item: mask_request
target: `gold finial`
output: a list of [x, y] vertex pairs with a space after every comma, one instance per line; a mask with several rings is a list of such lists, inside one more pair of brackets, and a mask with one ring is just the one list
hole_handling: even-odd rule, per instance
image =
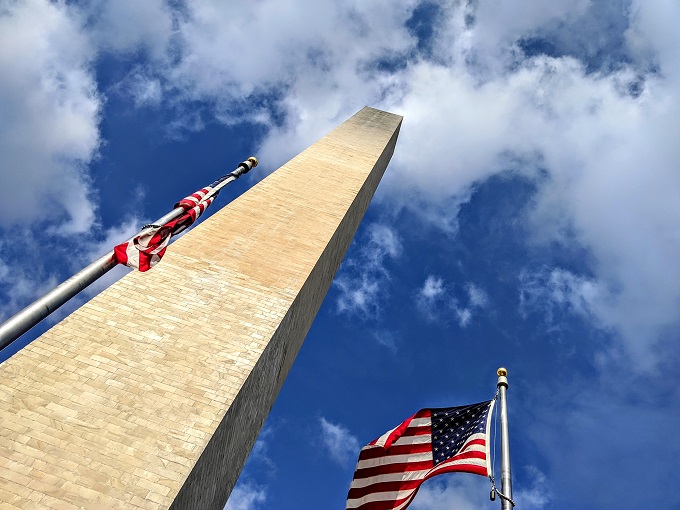
[[497, 374], [499, 377], [503, 377], [507, 376], [508, 372], [508, 370], [502, 367], [497, 370]]
[[252, 168], [254, 168], [258, 165], [258, 161], [256, 157], [252, 156], [248, 158], [247, 161], [250, 161], [252, 165]]

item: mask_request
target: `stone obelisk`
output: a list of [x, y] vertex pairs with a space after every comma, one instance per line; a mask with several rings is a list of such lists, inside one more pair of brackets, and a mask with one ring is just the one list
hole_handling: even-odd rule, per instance
[[37, 508], [222, 509], [304, 339], [394, 151], [402, 117], [366, 107], [173, 244], [161, 263], [148, 273], [129, 273], [0, 366], [0, 509]]

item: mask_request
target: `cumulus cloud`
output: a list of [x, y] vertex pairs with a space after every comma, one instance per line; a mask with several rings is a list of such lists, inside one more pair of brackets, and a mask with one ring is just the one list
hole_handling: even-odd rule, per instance
[[[36, 247], [35, 238], [15, 227], [40, 224], [49, 210], [51, 235], [69, 235], [76, 245], [96, 223], [96, 194], [87, 170], [102, 143], [98, 127], [103, 102], [91, 67], [99, 51], [146, 58], [120, 86], [137, 107], [168, 105], [176, 110], [169, 128], [172, 133], [203, 129], [205, 110], [222, 123], [255, 122], [267, 127], [259, 153], [275, 167], [368, 103], [406, 116], [395, 156], [382, 184], [383, 205], [403, 208], [452, 237], [456, 233], [458, 212], [483, 180], [508, 169], [536, 183], [537, 192], [527, 206], [527, 220], [536, 246], [579, 244], [588, 255], [583, 273], [550, 265], [520, 274], [520, 309], [526, 314], [541, 311], [552, 326], [559, 327], [559, 314], [568, 311], [616, 334], [635, 368], [655, 366], [659, 350], [652, 347], [680, 322], [680, 200], [680, 146], [677, 142], [680, 80], [680, 5], [676, 2], [570, 0], [561, 2], [479, 0], [444, 3], [435, 18], [429, 53], [418, 53], [418, 39], [405, 25], [417, 4], [416, 0], [381, 0], [374, 2], [257, 1], [242, 5], [196, 0], [181, 2], [58, 2], [26, 0], [0, 6], [0, 229], [0, 287], [10, 299], [2, 313], [50, 285], [54, 278], [46, 269], [19, 270], [7, 239], [28, 249]], [[671, 464], [676, 456], [662, 440], [672, 434], [666, 411], [613, 404], [606, 409], [591, 406], [536, 424], [536, 439], [551, 460], [553, 480], [564, 480], [565, 494], [578, 494], [586, 483], [601, 507], [609, 501], [607, 478], [625, 476], [641, 495], [673, 485], [670, 477], [658, 482], [636, 465]], [[375, 223], [366, 230], [365, 242], [343, 266], [336, 283], [339, 312], [367, 317], [378, 316], [381, 296], [389, 290], [389, 263], [401, 256], [402, 243], [395, 228]], [[448, 484], [426, 483], [413, 508], [480, 508], [487, 500], [486, 480], [454, 476]], [[462, 328], [470, 324], [476, 312], [490, 307], [487, 292], [470, 282], [457, 302], [445, 301]], [[346, 428], [321, 419], [327, 448], [339, 463], [360, 446]], [[235, 490], [229, 504], [233, 510], [253, 509], [265, 504], [265, 490], [251, 485]], [[536, 471], [534, 484], [516, 494], [527, 508], [546, 507], [546, 480]], [[421, 287], [422, 298], [444, 303], [446, 286], [434, 276]], [[568, 401], [606, 402], [610, 395], [594, 395], [588, 391]], [[621, 444], [638, 463], [619, 463]], [[622, 472], [596, 473], [599, 466], [616, 464]], [[574, 465], [587, 469], [585, 475], [571, 472]], [[593, 455], [611, 455], [617, 454], [593, 463]], [[662, 425], [656, 431], [648, 427], [649, 420]], [[609, 62], [597, 61], [603, 55], [614, 55]]]
[[[1, 225], [36, 222], [48, 206], [61, 233], [87, 231], [96, 220], [95, 194], [86, 170], [101, 141], [97, 126], [102, 104], [90, 66], [98, 50], [127, 55], [141, 50], [148, 57], [143, 71], [129, 75], [128, 91], [137, 106], [166, 104], [176, 109], [176, 118], [168, 124], [173, 133], [203, 128], [202, 110], [186, 106], [200, 101], [215, 119], [228, 124], [244, 121], [260, 123], [267, 127], [260, 153], [275, 167], [367, 103], [405, 115], [397, 153], [385, 180], [387, 199], [453, 235], [458, 208], [484, 179], [509, 169], [537, 182], [538, 192], [528, 205], [535, 243], [578, 243], [591, 254], [587, 276], [600, 291], [589, 311], [592, 319], [616, 332], [627, 355], [654, 363], [653, 345], [680, 322], [680, 270], [675, 260], [680, 251], [679, 146], [675, 140], [680, 112], [679, 36], [675, 26], [680, 7], [674, 2], [568, 0], [547, 6], [537, 0], [521, 0], [510, 7], [495, 0], [443, 4], [433, 22], [430, 52], [418, 53], [418, 36], [406, 26], [418, 4], [415, 0], [333, 3], [265, 0], [243, 6], [198, 0], [170, 4], [159, 0], [144, 3], [88, 1], [80, 5], [34, 0], [11, 3], [0, 13], [0, 109], [0, 162], [2, 169]], [[385, 283], [385, 273], [369, 271], [339, 282], [341, 310], [376, 314], [376, 296]], [[470, 321], [466, 306], [458, 314], [462, 326]], [[602, 54], [611, 55], [610, 62], [600, 62]]]
[[275, 429], [271, 426], [267, 424], [260, 433], [250, 455], [250, 459], [259, 463], [266, 467], [270, 474], [274, 473], [276, 470], [276, 466], [269, 455], [269, 448], [273, 434]]
[[480, 287], [469, 281], [466, 286], [469, 302], [471, 307], [476, 308], [485, 308], [489, 303], [489, 298], [487, 293]]
[[364, 105], [374, 103], [399, 84], [387, 73], [375, 73], [376, 66], [389, 64], [412, 53], [418, 42], [405, 25], [417, 4], [416, 0], [320, 3], [309, 0], [267, 0], [243, 5], [197, 0], [170, 5], [158, 0], [139, 5], [135, 1], [105, 2], [90, 0], [84, 7], [93, 24], [92, 37], [103, 50], [123, 53], [143, 49], [150, 55], [150, 68], [164, 92], [164, 100], [176, 109], [176, 125], [200, 126], [206, 119], [194, 119], [195, 110], [186, 107], [187, 101], [210, 104], [209, 115], [223, 123], [253, 122], [263, 124], [271, 130], [259, 152], [274, 168]]
[[488, 306], [489, 298], [486, 292], [480, 287], [471, 282], [465, 283], [465, 299], [458, 299], [452, 296], [452, 289], [447, 291], [445, 282], [442, 278], [432, 275], [428, 275], [416, 295], [416, 302], [419, 310], [426, 320], [431, 321], [442, 320], [442, 316], [448, 318], [452, 312], [460, 328], [465, 328], [470, 324], [474, 315]]
[[101, 103], [91, 65], [96, 53], [74, 9], [64, 3], [41, 0], [6, 3], [0, 13], [0, 111], [0, 227], [44, 222], [64, 234], [83, 232], [90, 228], [95, 220], [96, 206], [86, 166], [96, 154], [100, 143], [98, 126]]
[[[677, 127], [678, 112], [676, 61], [669, 56], [678, 45], [678, 36], [662, 23], [660, 32], [653, 34], [651, 18], [677, 19], [677, 7], [634, 3], [627, 38], [636, 40], [637, 65], [621, 61], [611, 72], [591, 73], [587, 62], [574, 53], [561, 56], [525, 55], [517, 44], [508, 42], [503, 55], [478, 62], [483, 46], [471, 43], [484, 28], [484, 16], [476, 18], [461, 7], [452, 7], [441, 33], [440, 60], [422, 60], [407, 67], [400, 76], [408, 85], [401, 97], [384, 105], [405, 115], [396, 163], [386, 177], [395, 190], [404, 183], [446, 210], [451, 200], [493, 174], [508, 168], [540, 183], [534, 203], [527, 204], [535, 243], [578, 243], [592, 254], [591, 277], [603, 291], [601, 306], [591, 308], [593, 321], [611, 326], [628, 354], [652, 364], [653, 346], [666, 329], [679, 323], [680, 275], [675, 259], [680, 250], [680, 202], [674, 196], [680, 185], [675, 169], [680, 161], [679, 147], [671, 138]], [[411, 178], [424, 153], [439, 164], [429, 166], [423, 179]], [[507, 33], [508, 41], [533, 34], [538, 25]], [[582, 7], [576, 2], [569, 15], [576, 24]], [[645, 72], [654, 61], [662, 72]], [[489, 2], [479, 2], [480, 9], [487, 9]], [[451, 116], [441, 115], [441, 111], [456, 112]], [[460, 320], [468, 320], [463, 310]]]
[[410, 507], [414, 510], [474, 510], [487, 507], [489, 503], [489, 495], [490, 485], [488, 480], [480, 477], [464, 474], [455, 474], [449, 475], [445, 474], [423, 484]]
[[547, 507], [552, 498], [552, 495], [546, 475], [534, 466], [526, 466], [524, 469], [526, 476], [527, 483], [513, 493], [513, 500], [522, 508], [529, 510], [539, 510]]
[[524, 271], [520, 273], [519, 300], [520, 312], [526, 319], [530, 313], [537, 311], [543, 313], [547, 324], [553, 328], [558, 326], [556, 316], [558, 312], [567, 311], [589, 319], [594, 313], [594, 309], [601, 294], [601, 290], [596, 282], [590, 278], [577, 275], [569, 271], [559, 268], [543, 268], [535, 272]]
[[[0, 322], [6, 320], [22, 306], [48, 291], [59, 283], [54, 275], [47, 274], [39, 268], [22, 265], [7, 263], [3, 258], [6, 243], [0, 240], [0, 290], [6, 298], [0, 311]], [[19, 239], [15, 238], [13, 242], [18, 242], [29, 248], [40, 249], [31, 237], [25, 235]]]
[[389, 273], [387, 266], [388, 262], [399, 257], [403, 251], [402, 243], [395, 229], [385, 224], [373, 223], [366, 228], [365, 239], [357, 253], [344, 262], [338, 275], [334, 281], [334, 286], [338, 289], [337, 308], [338, 312], [369, 318], [374, 318], [379, 315], [381, 308], [381, 297], [388, 291]]
[[453, 309], [459, 325], [462, 328], [467, 327], [472, 320], [473, 316], [481, 310], [487, 307], [489, 300], [488, 296], [484, 290], [480, 287], [471, 282], [466, 282], [466, 288], [467, 300], [466, 304], [462, 305], [455, 300], [453, 304]]
[[132, 98], [135, 107], [155, 107], [159, 106], [162, 100], [163, 94], [161, 81], [157, 78], [147, 76], [141, 69], [136, 69], [125, 78], [117, 87], [122, 93], [127, 94]]
[[[414, 510], [471, 510], [494, 507], [500, 503], [489, 503], [489, 497], [490, 485], [488, 479], [460, 473], [442, 475], [424, 483], [414, 500], [411, 506]], [[522, 485], [518, 484], [512, 498], [519, 507], [529, 510], [540, 510], [548, 507], [552, 497], [546, 476], [539, 470], [532, 466], [528, 466], [518, 471], [522, 476]], [[516, 473], [515, 482], [519, 481]]]
[[445, 296], [446, 291], [443, 278], [432, 275], [428, 275], [425, 280], [422, 287], [417, 291], [416, 298], [416, 303], [419, 310], [424, 317], [429, 321], [434, 321], [438, 316], [438, 309], [439, 303]]
[[441, 297], [445, 293], [444, 286], [444, 282], [442, 278], [436, 277], [432, 275], [428, 275], [422, 287], [419, 291], [418, 295], [424, 300], [429, 301], [433, 301]]
[[343, 466], [351, 465], [356, 459], [361, 448], [357, 439], [347, 428], [340, 424], [335, 424], [322, 417], [319, 420], [321, 428], [321, 439], [323, 444], [326, 448], [331, 459]]
[[103, 0], [87, 0], [80, 5], [84, 15], [89, 19], [91, 36], [98, 48], [104, 51], [124, 54], [129, 53], [136, 53], [142, 50], [147, 52], [149, 56], [155, 59], [163, 59], [173, 34], [173, 19], [175, 15], [165, 0], [147, 0], [143, 2], [132, 0], [118, 0], [114, 2], [110, 2]]

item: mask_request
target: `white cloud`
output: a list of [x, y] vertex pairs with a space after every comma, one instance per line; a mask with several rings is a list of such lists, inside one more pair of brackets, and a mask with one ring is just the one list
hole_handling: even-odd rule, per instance
[[[4, 321], [25, 305], [54, 287], [59, 283], [54, 275], [46, 274], [42, 267], [28, 266], [24, 264], [12, 264], [0, 258], [0, 287], [5, 297], [0, 314], [0, 322]], [[12, 241], [21, 243], [26, 250], [24, 253], [39, 249], [30, 236], [23, 235], [19, 238], [15, 237]], [[0, 255], [4, 252], [4, 241], [0, 239]]]
[[484, 308], [488, 306], [489, 302], [489, 298], [487, 293], [480, 287], [469, 281], [466, 285], [467, 292], [470, 306], [474, 308]]
[[134, 0], [118, 0], [111, 2], [104, 0], [90, 0], [83, 2], [81, 7], [90, 20], [92, 37], [99, 48], [105, 51], [125, 53], [135, 53], [142, 49], [147, 51], [152, 58], [160, 59], [164, 57], [172, 36], [173, 13], [165, 0], [146, 0], [142, 2]]
[[[70, 4], [31, 0], [9, 4], [0, 17], [0, 106], [1, 219], [2, 225], [37, 221], [45, 210], [51, 210], [60, 232], [84, 232], [91, 227], [97, 215], [86, 167], [99, 148], [98, 116], [102, 105], [90, 67], [97, 50], [127, 53], [143, 50], [150, 57], [141, 73], [132, 77], [130, 92], [137, 105], [172, 104], [179, 116], [169, 124], [174, 133], [203, 128], [204, 122], [186, 101], [205, 100], [218, 120], [229, 124], [247, 119], [270, 127], [259, 153], [275, 167], [367, 103], [405, 115], [397, 152], [385, 179], [384, 202], [407, 208], [451, 234], [455, 232], [457, 210], [482, 180], [510, 167], [532, 179], [546, 171], [535, 199], [531, 221], [535, 242], [579, 243], [590, 253], [589, 276], [600, 292], [589, 308], [591, 319], [617, 333], [624, 351], [650, 368], [654, 363], [653, 346], [667, 330], [680, 324], [680, 269], [676, 262], [680, 252], [679, 147], [675, 138], [680, 116], [679, 7], [675, 2], [599, 2], [574, 0], [546, 5], [536, 0], [523, 0], [509, 7], [498, 0], [450, 3], [442, 8], [434, 33], [432, 55], [416, 55], [417, 41], [404, 25], [413, 12], [416, 0], [332, 3], [264, 0], [246, 5], [190, 0], [179, 9], [159, 0], [144, 3], [91, 1], [78, 10]], [[343, 298], [340, 309], [372, 315], [387, 273], [377, 270], [339, 282]], [[556, 57], [524, 57], [517, 41], [530, 36], [556, 41]], [[593, 57], [616, 46], [618, 60], [592, 73]], [[461, 325], [470, 322], [467, 306], [458, 313]], [[386, 239], [385, 253], [376, 257], [393, 258]], [[87, 14], [90, 25], [79, 22]]]
[[[117, 38], [108, 38], [110, 45], [126, 48], [135, 42], [143, 47], [165, 48], [167, 59], [156, 58], [156, 71], [179, 105], [187, 101], [206, 101], [212, 104], [214, 117], [227, 124], [245, 121], [263, 123], [273, 129], [258, 154], [274, 168], [364, 105], [384, 97], [385, 91], [395, 85], [389, 75], [373, 75], [374, 62], [408, 54], [415, 48], [416, 41], [404, 26], [417, 2], [413, 0], [321, 3], [310, 0], [267, 0], [246, 4], [235, 4], [202, 0], [189, 0], [170, 16], [154, 1], [146, 10], [156, 13], [136, 13], [140, 20], [120, 32], [124, 43], [114, 44]], [[114, 32], [120, 21], [130, 15], [132, 2], [106, 7], [115, 14], [99, 15], [102, 31]], [[272, 108], [286, 114], [285, 127], [273, 119]], [[140, 26], [145, 27], [155, 43], [141, 40]], [[169, 36], [167, 26], [169, 17], [174, 25]]]
[[[128, 239], [138, 232], [142, 221], [135, 218], [129, 218], [121, 224], [105, 230], [97, 229], [87, 235], [72, 235], [73, 242], [65, 242], [62, 235], [43, 236], [40, 240], [30, 231], [25, 229], [12, 229], [6, 240], [0, 240], [0, 288], [7, 298], [0, 313], [0, 321], [6, 319], [36, 299], [53, 289], [64, 280], [109, 251], [116, 245]], [[123, 266], [116, 266], [52, 314], [46, 320], [51, 324], [58, 322], [94, 296], [128, 273], [129, 269]], [[25, 253], [33, 253], [38, 255], [27, 266]], [[61, 262], [59, 270], [49, 269], [56, 259]]]
[[436, 321], [449, 316], [451, 311], [460, 328], [465, 328], [470, 324], [474, 315], [488, 306], [489, 298], [486, 292], [480, 287], [471, 282], [465, 284], [467, 298], [463, 304], [457, 299], [452, 297], [447, 291], [445, 282], [442, 278], [432, 275], [428, 275], [416, 295], [416, 301], [418, 308], [427, 321]]
[[362, 265], [366, 265], [372, 268], [380, 271], [384, 271], [384, 261], [388, 258], [394, 259], [400, 256], [403, 248], [402, 243], [396, 230], [389, 225], [377, 223], [372, 223], [367, 228], [367, 241], [362, 248]]
[[439, 309], [440, 303], [445, 297], [446, 292], [443, 278], [432, 275], [428, 275], [425, 280], [422, 287], [418, 291], [416, 295], [416, 303], [419, 310], [427, 321], [432, 321], [436, 320], [439, 314]]
[[276, 466], [269, 455], [269, 447], [271, 438], [274, 433], [274, 428], [267, 424], [260, 433], [250, 455], [250, 458], [260, 463], [266, 467], [270, 474], [273, 474], [276, 470]]
[[223, 510], [256, 510], [265, 507], [262, 505], [266, 502], [267, 496], [266, 489], [264, 488], [249, 484], [245, 484], [241, 485], [238, 485], [232, 492]]
[[253, 470], [252, 466], [256, 464], [258, 472], [264, 468], [264, 472], [270, 476], [274, 476], [277, 468], [275, 464], [269, 455], [269, 446], [276, 429], [274, 425], [268, 424], [261, 431], [247, 461], [244, 471], [241, 475], [227, 502], [223, 510], [254, 510], [265, 508], [264, 504], [267, 500], [268, 487], [265, 485], [260, 485], [254, 482], [247, 474]]
[[[520, 0], [511, 4], [498, 0], [452, 3], [447, 10], [447, 21], [439, 28], [436, 49], [436, 55], [445, 61], [458, 63], [467, 59], [475, 61], [475, 70], [491, 74], [498, 73], [498, 65], [503, 65], [508, 57], [509, 49], [517, 40], [527, 35], [533, 35], [536, 30], [556, 20], [565, 23], [585, 12], [591, 0], [567, 0], [560, 2], [552, 2], [548, 4], [539, 0]], [[471, 18], [475, 20], [473, 24], [465, 22]]]
[[528, 476], [526, 477], [527, 483], [513, 493], [513, 499], [516, 503], [518, 507], [528, 510], [539, 510], [547, 507], [552, 498], [552, 493], [546, 475], [533, 466], [526, 466], [524, 470]]
[[133, 100], [135, 107], [156, 107], [160, 105], [163, 96], [162, 85], [159, 79], [147, 76], [143, 71], [138, 69], [134, 71], [122, 82], [118, 86], [121, 91], [130, 95]]
[[467, 297], [467, 304], [460, 307], [458, 302], [454, 301], [453, 305], [453, 309], [459, 325], [461, 328], [465, 328], [471, 323], [473, 316], [478, 314], [482, 310], [488, 307], [489, 303], [489, 298], [487, 293], [480, 287], [471, 282], [467, 282], [465, 286]]
[[0, 109], [0, 227], [46, 221], [63, 234], [87, 231], [94, 222], [96, 208], [86, 166], [97, 152], [100, 141], [98, 126], [101, 103], [91, 66], [95, 52], [74, 10], [65, 3], [40, 0], [6, 3], [0, 14]]
[[339, 295], [337, 299], [337, 309], [339, 313], [357, 314], [366, 317], [374, 317], [379, 313], [380, 307], [379, 299], [380, 281], [376, 278], [366, 275], [362, 275], [359, 277], [351, 277], [341, 273], [333, 282], [339, 291]]
[[367, 318], [374, 318], [379, 315], [381, 308], [381, 302], [388, 291], [389, 273], [386, 267], [388, 261], [398, 258], [401, 254], [403, 249], [401, 241], [395, 229], [387, 225], [378, 223], [371, 223], [366, 229], [365, 240], [357, 254], [345, 261], [334, 283], [339, 292], [337, 300], [337, 312], [357, 315]]
[[455, 307], [454, 310], [457, 319], [458, 325], [462, 328], [467, 327], [470, 323], [472, 319], [472, 310], [469, 308], [461, 308]]
[[[70, 260], [72, 264], [72, 272], [74, 273], [86, 265], [96, 260], [113, 249], [117, 245], [129, 239], [139, 232], [144, 222], [136, 217], [125, 219], [121, 224], [113, 226], [101, 233], [101, 239], [95, 243], [89, 238], [87, 242], [83, 242], [80, 247], [72, 252]], [[59, 320], [105, 289], [130, 271], [127, 267], [117, 266], [92, 284], [77, 297], [72, 300], [58, 312], [51, 316], [51, 320]]]
[[661, 73], [669, 79], [669, 84], [677, 83], [680, 78], [680, 63], [677, 58], [680, 47], [680, 40], [676, 28], [677, 21], [680, 16], [680, 7], [677, 3], [670, 0], [664, 0], [652, 3], [641, 0], [632, 0], [630, 10], [630, 27], [626, 34], [628, 42], [634, 51], [635, 55], [646, 69], [658, 66]]
[[445, 291], [444, 288], [444, 282], [442, 278], [436, 277], [433, 275], [428, 275], [422, 287], [419, 291], [419, 296], [428, 301], [433, 301], [437, 299], [443, 295]]
[[489, 498], [490, 486], [488, 479], [478, 476], [462, 473], [444, 474], [424, 483], [410, 506], [413, 510], [476, 510], [480, 508], [485, 508], [490, 506]]
[[589, 278], [577, 275], [560, 268], [542, 268], [541, 270], [533, 272], [524, 271], [519, 275], [520, 311], [525, 318], [532, 312], [539, 311], [545, 314], [547, 323], [551, 326], [555, 326], [555, 313], [557, 309], [568, 311], [586, 318], [591, 318], [601, 293], [598, 283]]
[[353, 463], [356, 459], [361, 448], [357, 438], [345, 427], [340, 424], [335, 424], [322, 417], [319, 420], [321, 428], [321, 438], [323, 445], [327, 448], [330, 458], [342, 466], [347, 466]]
[[376, 342], [381, 346], [385, 348], [393, 354], [396, 354], [398, 350], [397, 341], [397, 335], [393, 332], [385, 330], [378, 330], [371, 333]]
[[[386, 108], [399, 111], [405, 118], [393, 166], [386, 176], [393, 190], [405, 185], [447, 210], [451, 200], [493, 174], [509, 167], [533, 179], [546, 169], [549, 178], [542, 179], [531, 218], [535, 242], [580, 244], [593, 255], [589, 269], [602, 294], [600, 306], [591, 308], [592, 319], [616, 332], [626, 353], [636, 359], [635, 368], [648, 368], [655, 362], [654, 345], [667, 329], [680, 323], [680, 269], [675, 261], [680, 250], [680, 202], [676, 197], [680, 184], [676, 169], [680, 161], [680, 148], [673, 138], [680, 117], [679, 82], [675, 77], [676, 61], [670, 56], [679, 44], [680, 37], [662, 23], [660, 33], [652, 35], [651, 18], [678, 19], [677, 8], [665, 4], [657, 6], [639, 4], [629, 32], [645, 42], [648, 54], [654, 55], [661, 72], [654, 74], [622, 63], [611, 73], [587, 73], [585, 63], [572, 57], [517, 59], [518, 49], [508, 47], [504, 59], [490, 58], [482, 68], [475, 64], [474, 52], [483, 51], [483, 46], [469, 44], [479, 27], [474, 25], [440, 34], [442, 46], [449, 49], [443, 64], [424, 60], [408, 66], [399, 77], [408, 85], [402, 96], [383, 103]], [[437, 164], [428, 165], [421, 178], [413, 176], [424, 155]], [[460, 318], [464, 324], [468, 318], [463, 309]]]
[[[410, 508], [414, 510], [475, 510], [481, 508], [494, 508], [500, 506], [497, 498], [495, 503], [488, 501], [491, 487], [488, 478], [461, 473], [442, 474], [423, 484]], [[516, 484], [513, 499], [517, 504], [517, 508], [522, 508], [528, 510], [540, 510], [548, 507], [552, 497], [546, 476], [532, 465], [521, 470], [523, 485]], [[519, 479], [515, 473], [515, 483]]]

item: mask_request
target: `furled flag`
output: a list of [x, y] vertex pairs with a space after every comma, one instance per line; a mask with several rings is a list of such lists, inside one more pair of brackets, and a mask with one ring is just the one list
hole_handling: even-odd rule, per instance
[[144, 272], [148, 270], [161, 260], [172, 236], [180, 233], [193, 224], [214, 200], [217, 194], [208, 196], [215, 186], [226, 179], [231, 173], [210, 185], [183, 199], [173, 207], [177, 208], [181, 207], [185, 212], [177, 218], [163, 225], [148, 225], [143, 228], [139, 235], [128, 241], [114, 247], [114, 255], [116, 262], [138, 270]]
[[410, 504], [422, 483], [433, 476], [448, 472], [466, 472], [487, 476], [491, 475], [489, 448], [490, 442], [489, 430], [494, 400], [458, 407], [421, 410], [398, 426], [370, 443], [361, 450], [357, 466], [347, 499], [346, 509], [375, 510], [403, 510]]

